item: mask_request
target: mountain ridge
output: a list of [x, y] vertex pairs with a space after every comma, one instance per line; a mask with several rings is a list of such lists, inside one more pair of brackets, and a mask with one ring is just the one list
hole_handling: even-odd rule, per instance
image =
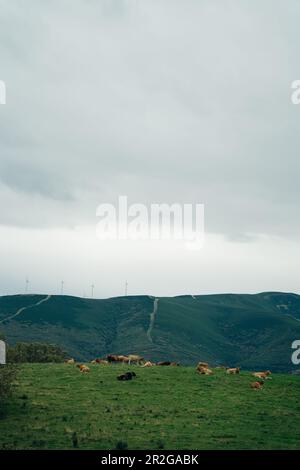
[[[0, 328], [11, 345], [19, 341], [43, 341], [63, 346], [70, 355], [81, 361], [85, 361], [111, 353], [138, 353], [151, 360], [160, 360], [167, 359], [179, 361], [185, 364], [192, 364], [199, 360], [206, 360], [213, 364], [236, 365], [251, 369], [258, 368], [269, 368], [280, 371], [292, 371], [297, 368], [291, 362], [291, 345], [294, 340], [300, 338], [300, 296], [294, 293], [276, 292], [263, 292], [255, 294], [235, 294], [229, 293], [197, 295], [182, 295], [171, 297], [156, 297], [148, 295], [122, 296], [103, 299], [89, 299], [64, 295], [20, 294], [0, 297]], [[154, 317], [153, 318], [155, 299], [159, 299]]]

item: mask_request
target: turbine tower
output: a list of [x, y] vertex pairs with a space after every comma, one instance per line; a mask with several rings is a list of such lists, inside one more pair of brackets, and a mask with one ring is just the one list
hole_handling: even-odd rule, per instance
[[62, 279], [61, 284], [61, 295], [63, 295], [64, 289], [64, 282]]
[[25, 293], [27, 294], [28, 293], [29, 285], [29, 281], [28, 277], [26, 277], [25, 284]]
[[91, 295], [92, 299], [94, 295], [94, 287], [95, 287], [93, 283], [91, 286]]
[[126, 279], [125, 284], [125, 296], [129, 295], [128, 294], [128, 282]]

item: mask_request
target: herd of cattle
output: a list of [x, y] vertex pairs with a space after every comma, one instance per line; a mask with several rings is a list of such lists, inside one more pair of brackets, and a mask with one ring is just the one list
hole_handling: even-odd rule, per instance
[[[132, 354], [126, 355], [111, 355], [106, 356], [104, 359], [98, 358], [91, 361], [91, 364], [98, 364], [103, 365], [115, 363], [120, 363], [129, 365], [134, 364], [138, 365], [143, 368], [157, 366], [180, 366], [179, 362], [166, 361], [156, 362], [147, 361], [141, 356]], [[255, 372], [251, 374], [258, 380], [250, 383], [250, 387], [255, 390], [261, 389], [267, 379], [270, 379], [271, 371], [264, 371], [262, 372]], [[207, 362], [199, 362], [196, 368], [197, 373], [201, 375], [213, 375], [214, 373]], [[73, 358], [65, 361], [66, 364], [76, 365], [81, 373], [90, 373], [90, 368], [84, 364], [76, 364], [76, 362]], [[235, 375], [240, 373], [240, 367], [231, 368], [223, 366], [218, 366], [214, 369], [223, 369], [228, 375]], [[120, 381], [131, 380], [136, 377], [135, 372], [127, 372], [116, 377]]]
[[[257, 390], [262, 388], [265, 382], [265, 380], [270, 379], [271, 371], [267, 370], [269, 371], [257, 372], [252, 373], [253, 376], [259, 380], [250, 383], [250, 387], [253, 389]], [[212, 369], [210, 369], [208, 363], [203, 362], [199, 362], [196, 369], [199, 374], [204, 375], [212, 375], [213, 373]], [[218, 369], [224, 369], [228, 375], [235, 375], [240, 373], [240, 367], [230, 368], [223, 366], [219, 366], [215, 368]]]

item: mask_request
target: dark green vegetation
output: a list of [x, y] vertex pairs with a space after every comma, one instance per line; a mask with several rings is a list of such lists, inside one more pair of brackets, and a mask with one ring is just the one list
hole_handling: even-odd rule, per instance
[[[255, 449], [300, 449], [300, 377], [288, 375], [274, 374], [272, 380], [268, 380], [261, 391], [252, 390], [249, 385], [255, 379], [245, 371], [241, 375], [229, 376], [222, 370], [215, 371], [214, 376], [199, 376], [192, 367], [156, 367], [144, 369], [137, 366], [127, 367], [122, 365], [92, 366], [90, 374], [82, 375], [74, 365], [22, 365], [14, 396], [2, 411], [0, 430], [0, 448], [13, 449], [125, 449]], [[127, 382], [120, 382], [115, 379], [118, 374], [131, 369], [137, 373], [137, 379]]]
[[18, 363], [59, 363], [64, 362], [67, 356], [66, 352], [57, 346], [45, 343], [18, 343], [14, 346], [9, 346], [7, 354], [7, 362], [15, 364]]
[[67, 350], [69, 355], [79, 360], [86, 360], [112, 353], [126, 354], [131, 353], [138, 353], [151, 360], [170, 360], [179, 361], [185, 364], [193, 364], [200, 360], [207, 361], [212, 364], [238, 365], [245, 369], [268, 368], [279, 371], [291, 371], [298, 368], [291, 363], [291, 343], [300, 337], [300, 296], [294, 294], [274, 293], [263, 293], [254, 295], [237, 295], [231, 294], [175, 297], [171, 298], [159, 298], [158, 308], [149, 336], [150, 315], [153, 310], [154, 299], [148, 296], [122, 297], [103, 300], [84, 299], [65, 296], [53, 296], [38, 305], [23, 310], [18, 315], [14, 316], [22, 307], [27, 307], [41, 301], [45, 296], [32, 295], [6, 296], [0, 298], [0, 329], [4, 331], [9, 343], [14, 345], [17, 341], [38, 342], [47, 342], [58, 345]]
[[14, 381], [16, 378], [18, 370], [16, 366], [14, 365], [0, 365], [0, 407], [3, 402], [9, 398], [12, 392], [13, 388]]

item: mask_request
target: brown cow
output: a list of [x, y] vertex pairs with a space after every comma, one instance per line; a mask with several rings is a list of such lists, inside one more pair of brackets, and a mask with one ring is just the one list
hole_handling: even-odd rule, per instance
[[228, 374], [239, 374], [240, 372], [240, 368], [238, 367], [234, 368], [228, 368], [226, 372]]
[[119, 355], [118, 357], [118, 361], [124, 363], [130, 363], [130, 360], [128, 356], [123, 355]]
[[202, 375], [212, 375], [213, 373], [211, 369], [210, 370], [207, 363], [199, 362], [196, 369], [197, 372]]
[[[124, 356], [120, 354], [109, 354], [106, 358], [107, 361], [110, 362], [121, 362], [124, 364], [130, 364], [130, 356]], [[141, 356], [132, 356], [133, 358], [131, 361], [132, 363], [136, 357], [137, 358], [143, 359], [139, 357]]]
[[90, 368], [83, 364], [78, 364], [77, 367], [79, 368], [80, 372], [84, 373], [88, 373], [90, 372]]
[[209, 369], [209, 367], [208, 363], [203, 362], [199, 362], [196, 369], [197, 372], [203, 375], [211, 375], [212, 373], [211, 369]]
[[108, 361], [104, 359], [98, 359], [98, 358], [95, 360], [96, 364], [100, 364], [105, 365], [103, 364], [108, 364]]
[[149, 361], [148, 361], [141, 366], [142, 368], [146, 367], [150, 367], [155, 366], [155, 363], [153, 363]]
[[201, 375], [211, 375], [213, 374], [212, 370], [207, 367], [199, 367], [198, 369], [197, 367], [197, 372]]
[[106, 360], [110, 363], [118, 362], [117, 358], [119, 357], [116, 355], [109, 354], [111, 355], [107, 355]]
[[269, 379], [271, 374], [272, 373], [268, 370], [269, 371], [260, 372], [256, 372], [252, 374], [255, 377], [262, 379]]
[[127, 356], [128, 360], [128, 364], [140, 364], [144, 363], [144, 358], [138, 355], [130, 354]]
[[158, 361], [157, 366], [170, 366], [171, 364], [171, 362], [169, 361], [162, 361], [160, 362], [159, 363]]
[[264, 383], [263, 381], [255, 381], [257, 382], [253, 382], [250, 384], [251, 388], [256, 389], [261, 389], [263, 387]]
[[71, 365], [75, 364], [75, 360], [72, 358], [64, 361], [66, 362], [64, 363], [69, 364], [73, 364]]
[[197, 366], [198, 367], [208, 368], [209, 366], [209, 364], [205, 362], [199, 362]]
[[106, 360], [110, 363], [130, 363], [130, 361], [129, 356], [119, 355], [108, 355], [106, 358]]

